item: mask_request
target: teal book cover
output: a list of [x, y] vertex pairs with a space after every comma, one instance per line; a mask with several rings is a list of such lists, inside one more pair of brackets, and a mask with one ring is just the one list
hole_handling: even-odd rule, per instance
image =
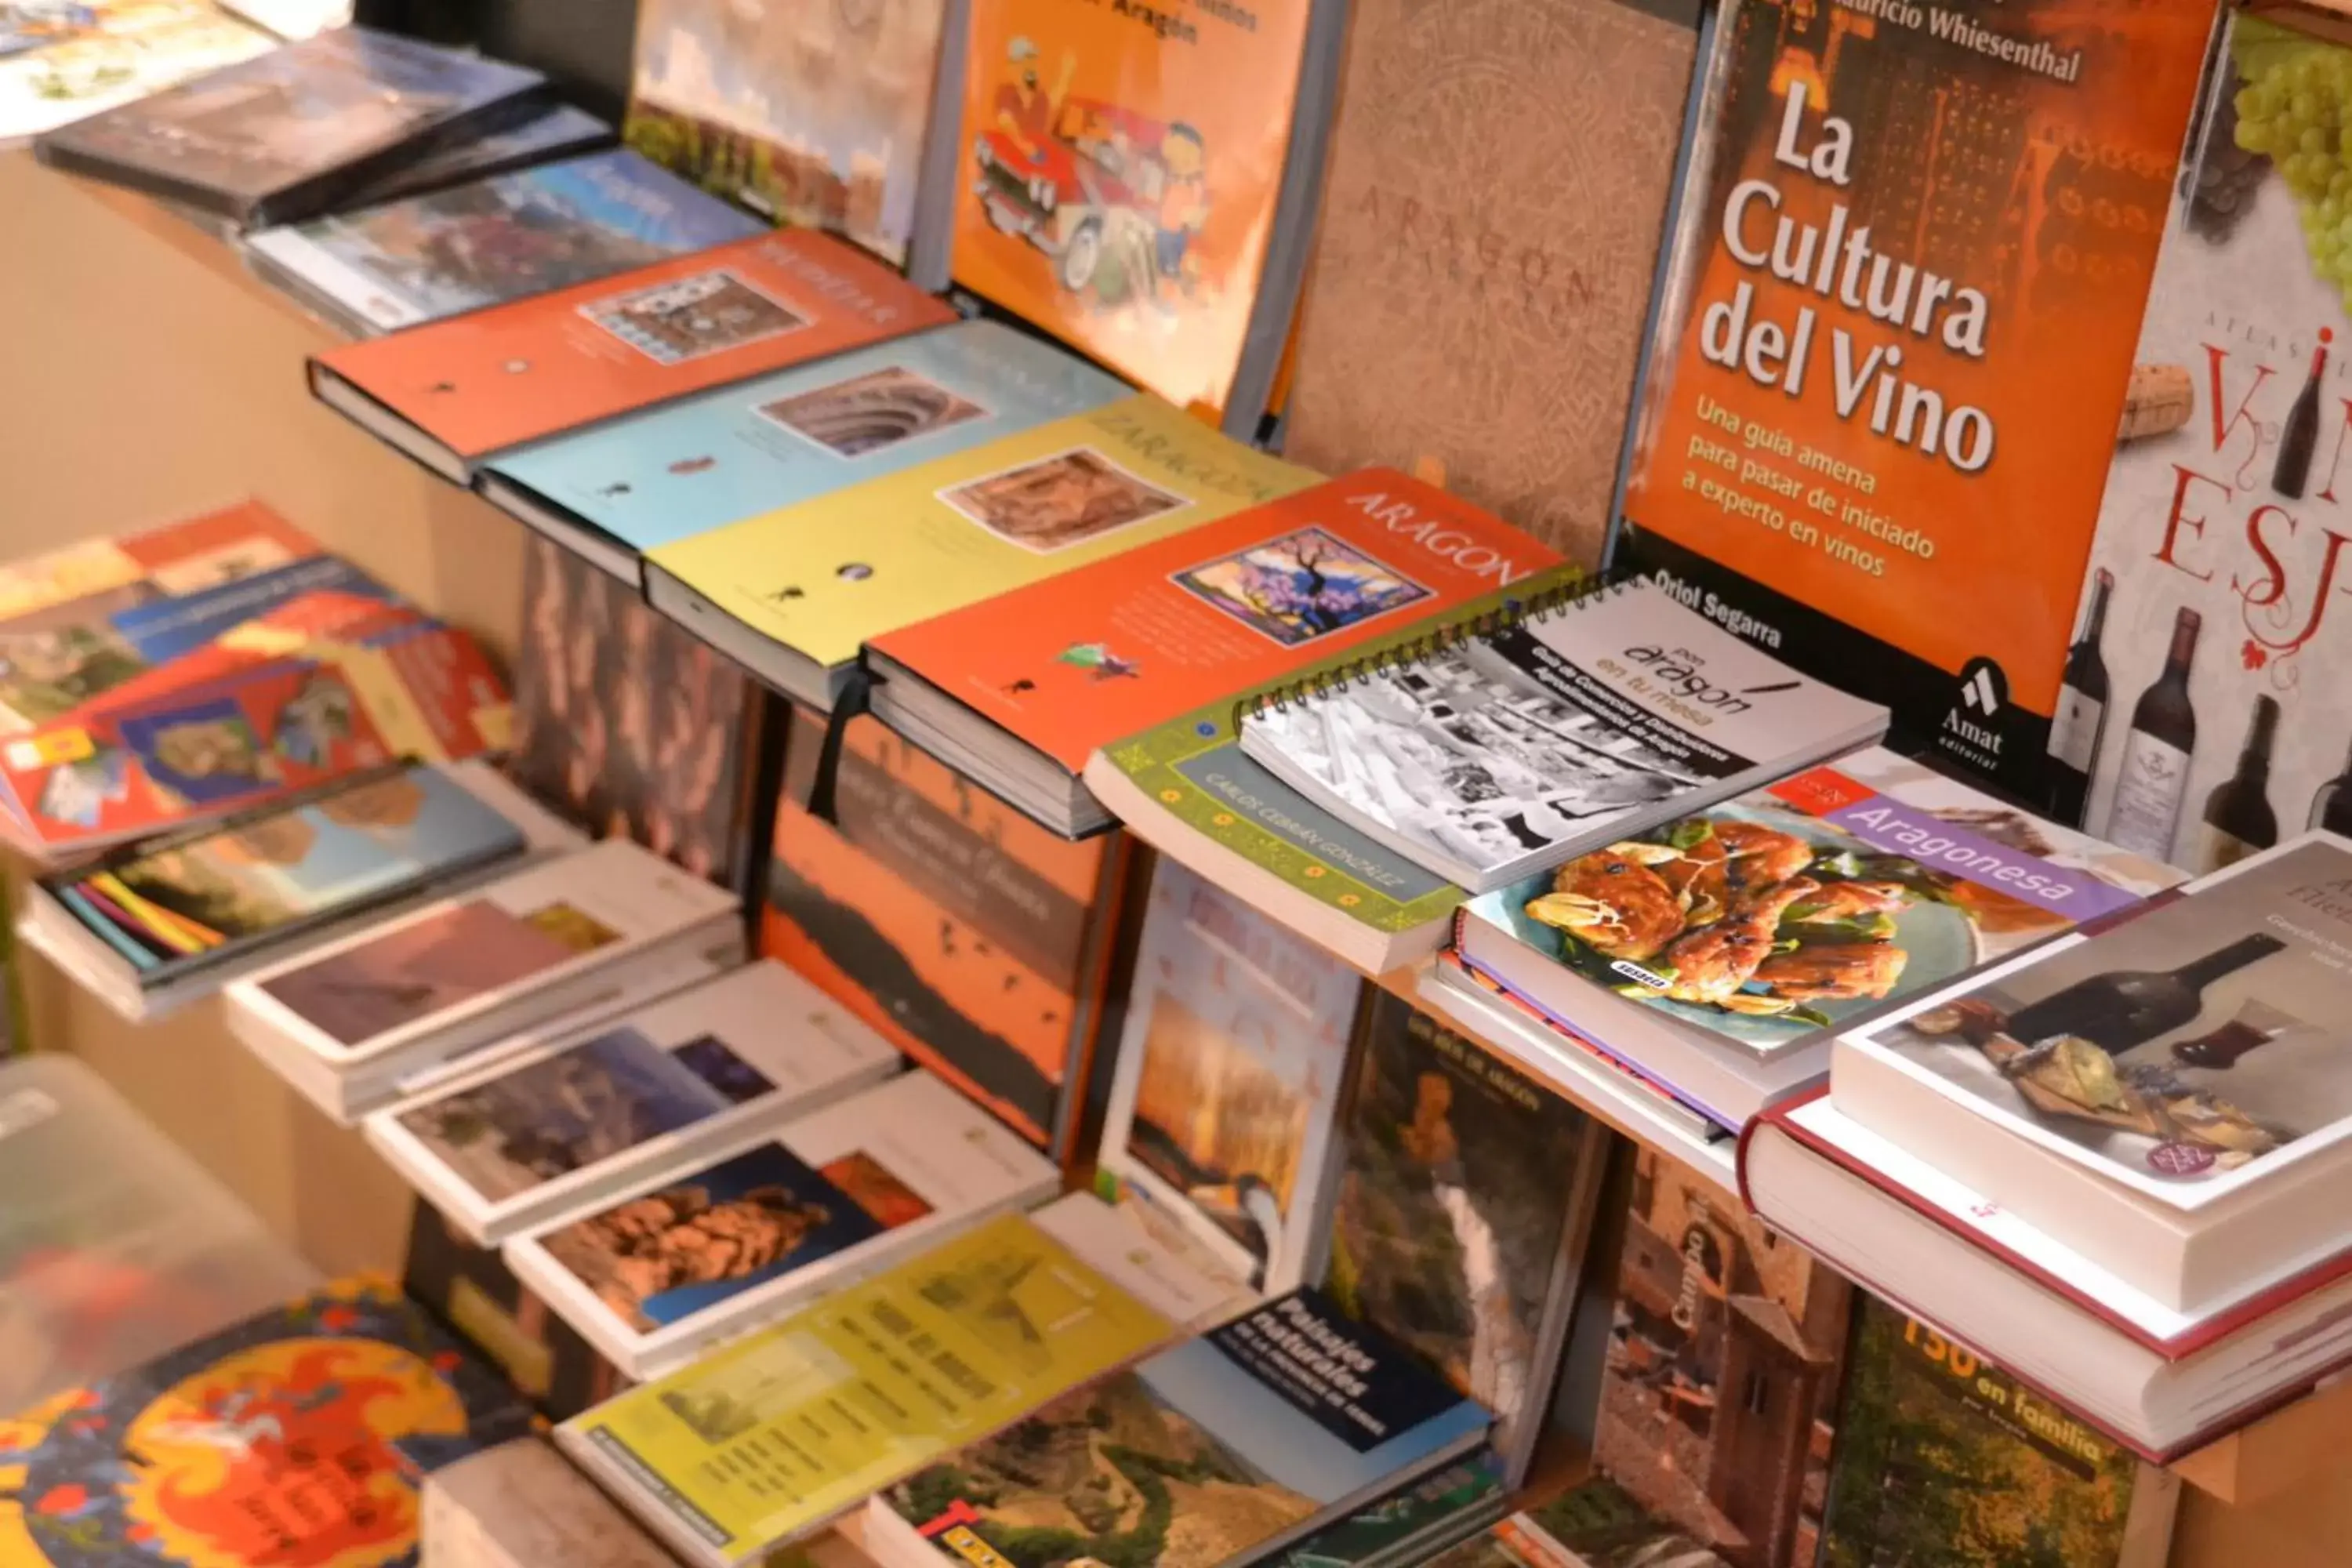
[[522, 449], [487, 466], [495, 479], [536, 494], [639, 552], [982, 445], [1129, 395], [1130, 388], [1083, 361], [998, 322], [957, 322], [772, 374]]

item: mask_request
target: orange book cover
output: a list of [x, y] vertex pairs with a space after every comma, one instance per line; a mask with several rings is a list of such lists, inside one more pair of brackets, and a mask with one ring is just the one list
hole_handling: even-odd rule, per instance
[[762, 952], [787, 963], [862, 1017], [923, 1066], [947, 1079], [1031, 1140], [1067, 1161], [1082, 1110], [1129, 857], [1124, 836], [1113, 833], [1074, 843], [1046, 831], [868, 716], [850, 721], [838, 762], [834, 823], [806, 811], [826, 721], [797, 709], [791, 725], [762, 924]]
[[955, 281], [1050, 331], [1181, 408], [1223, 410], [1250, 325], [1277, 211], [1312, 5], [1309, 0], [1209, 0], [1182, 7], [1078, 0], [975, 0], [965, 85], [962, 146], [951, 263]]
[[184, 520], [113, 537], [89, 540], [0, 566], [0, 628], [11, 632], [41, 628], [50, 622], [28, 618], [70, 605], [70, 618], [107, 613], [163, 598], [194, 595], [319, 554], [318, 543], [265, 504], [249, 500]]
[[1091, 752], [1220, 699], [1262, 689], [1359, 644], [1391, 637], [1431, 615], [1459, 606], [1563, 559], [1559, 552], [1498, 519], [1396, 470], [1373, 468], [1333, 480], [874, 640], [870, 650], [909, 669], [1076, 773]]
[[2210, 0], [2147, 0], [2122, 12], [2076, 0], [2011, 0], [1995, 6], [1859, 6], [1758, 0], [1726, 20], [1692, 158], [1624, 508], [1618, 564], [1660, 573], [1684, 601], [1790, 663], [1889, 704], [1898, 731], [1998, 784], [2033, 795], [2179, 157], [2217, 11]]
[[339, 348], [314, 362], [467, 460], [675, 398], [955, 320], [954, 310], [852, 246], [814, 231], [790, 230], [758, 236], [609, 278]]

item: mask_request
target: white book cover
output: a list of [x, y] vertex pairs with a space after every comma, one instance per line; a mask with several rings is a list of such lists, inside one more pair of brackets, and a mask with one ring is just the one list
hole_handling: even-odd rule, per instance
[[1158, 1211], [1083, 1192], [1069, 1194], [1032, 1212], [1030, 1222], [1129, 1296], [1183, 1330], [1197, 1331], [1223, 1322], [1261, 1303], [1262, 1299], [1205, 1253], [1183, 1229], [1163, 1224]]
[[1886, 710], [1804, 676], [1733, 636], [1645, 579], [1533, 613], [1511, 625], [1394, 662], [1305, 698], [1268, 702], [1243, 723], [1243, 750], [1270, 770], [1405, 855], [1476, 890], [1485, 890], [1637, 826], [1722, 799], [1753, 784], [1875, 740], [1885, 730]]
[[736, 898], [627, 841], [609, 840], [504, 878], [462, 898], [446, 900], [239, 980], [227, 988], [232, 1029], [291, 1042], [341, 1072], [426, 1042], [506, 1033], [575, 1004], [573, 994], [599, 970], [697, 936], [738, 916]]
[[421, 1562], [434, 1568], [671, 1568], [675, 1562], [561, 1454], [539, 1436], [527, 1436], [488, 1447], [430, 1472], [425, 1479], [419, 1528]]
[[478, 1246], [559, 1222], [609, 1194], [676, 1167], [750, 1128], [803, 1115], [897, 1072], [901, 1058], [878, 1035], [786, 966], [764, 959], [575, 1035], [451, 1081], [420, 1099], [367, 1119], [369, 1142]]
[[1312, 1271], [1329, 1192], [1337, 1107], [1364, 984], [1351, 968], [1172, 860], [1162, 858], [1154, 871], [1098, 1158], [1098, 1167], [1189, 1229], [1223, 1265], [1255, 1288], [1272, 1295], [1304, 1282]]
[[820, 1291], [837, 1288], [949, 1230], [1048, 1194], [1059, 1183], [1055, 1164], [942, 1081], [918, 1069], [768, 1134], [739, 1142], [698, 1168], [536, 1237], [509, 1241], [504, 1256], [518, 1276], [627, 1374], [641, 1379], [663, 1375], [718, 1340], [754, 1328]]

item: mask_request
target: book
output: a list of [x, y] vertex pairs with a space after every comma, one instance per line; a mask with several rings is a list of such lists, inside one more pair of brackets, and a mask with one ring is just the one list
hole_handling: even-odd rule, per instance
[[1371, 998], [1348, 1100], [1324, 1291], [1353, 1319], [1382, 1329], [1495, 1416], [1492, 1447], [1507, 1488], [1523, 1486], [1549, 1417], [1612, 1140], [1607, 1131], [1555, 1091], [1393, 995], [1381, 991]]
[[2308, 1194], [2324, 1189], [2352, 1152], [2352, 1092], [2334, 1065], [2347, 960], [2343, 888], [2352, 885], [2352, 843], [2315, 831], [2182, 887], [2178, 896], [2119, 924], [2069, 934], [1841, 1035], [1831, 1068], [1836, 1107], [2169, 1307], [2188, 1310], [2341, 1250], [2352, 1237]]
[[424, 1483], [420, 1536], [425, 1559], [436, 1568], [531, 1568], [558, 1561], [572, 1568], [667, 1568], [673, 1560], [542, 1438], [530, 1435], [483, 1450], [436, 1470]]
[[751, 1562], [812, 1531], [936, 1457], [1013, 1422], [1054, 1396], [1161, 1345], [1208, 1290], [1172, 1259], [1139, 1245], [1100, 1200], [1080, 1193], [1030, 1215], [1005, 1214], [828, 1296], [679, 1373], [625, 1394], [557, 1428], [557, 1444], [685, 1562], [714, 1567]]
[[1933, 1329], [1866, 1297], [1860, 1305], [1840, 1415], [1840, 1450], [1832, 1470], [1820, 1561], [1825, 1568], [1856, 1568], [1895, 1560], [1932, 1568], [1987, 1568], [2041, 1557], [2091, 1568], [2159, 1568], [2168, 1559], [2180, 1480], [2106, 1441]]
[[4, 1426], [13, 1481], [5, 1530], [16, 1562], [73, 1568], [142, 1560], [190, 1564], [251, 1560], [255, 1555], [389, 1567], [415, 1560], [421, 1472], [528, 1430], [529, 1409], [488, 1367], [466, 1353], [381, 1276], [354, 1276], [236, 1324], [112, 1378], [65, 1392], [19, 1413]]
[[2326, 193], [2326, 174], [2294, 161], [2289, 110], [2299, 71], [2342, 69], [2352, 47], [2267, 17], [2229, 16], [2164, 224], [2131, 371], [2150, 416], [2116, 432], [2045, 757], [2051, 811], [2109, 839], [2203, 875], [2277, 843], [2305, 826], [2352, 832], [2346, 748], [2352, 713], [2320, 672], [2345, 647], [2342, 617], [2330, 614], [2336, 566], [2325, 541], [2346, 528], [2337, 397], [2352, 329], [2335, 258], [2309, 236]]
[[498, 1248], [474, 1247], [458, 1235], [427, 1201], [414, 1203], [401, 1282], [404, 1292], [431, 1311], [438, 1321], [490, 1360], [541, 1415], [551, 1421], [568, 1420], [633, 1385], [608, 1361], [516, 1279]]
[[1366, 987], [1351, 969], [1172, 860], [1154, 866], [1096, 1164], [1113, 1192], [1129, 1187], [1182, 1224], [1230, 1271], [1264, 1294], [1280, 1294], [1320, 1276], [1337, 1179], [1337, 1117]]
[[773, 14], [729, 14], [678, 0], [652, 0], [638, 15], [625, 134], [633, 148], [776, 223], [830, 229], [903, 268], [925, 289], [943, 286], [937, 218], [944, 182], [955, 176], [940, 105], [958, 85], [961, 9], [942, 0], [895, 0], [855, 10], [804, 9]]
[[1879, 738], [1886, 710], [1804, 677], [1729, 637], [1654, 583], [1637, 582], [1529, 606], [1497, 624], [1392, 649], [1349, 679], [1259, 697], [1239, 721], [1243, 750], [1276, 775], [1392, 849], [1468, 889], [1482, 893], [1770, 778]]
[[560, 101], [548, 101], [530, 108], [524, 115], [466, 140], [446, 144], [413, 160], [342, 198], [342, 207], [349, 212], [399, 201], [454, 184], [467, 183], [606, 149], [616, 140], [615, 128], [595, 116]]
[[535, 538], [526, 542], [522, 582], [524, 656], [516, 661], [514, 730], [507, 764], [514, 778], [587, 831], [645, 844], [689, 871], [735, 889], [748, 886], [769, 824], [761, 815], [762, 778], [772, 749], [766, 698], [742, 672], [647, 609], [636, 595], [577, 556]]
[[1255, 437], [1289, 333], [1319, 187], [1343, 16], [1341, 6], [1293, 0], [1241, 8], [1206, 7], [1158, 26], [1159, 11], [1106, 11], [1069, 0], [973, 0], [961, 106], [962, 163], [953, 216], [951, 273], [957, 285], [1048, 331], [1177, 406], [1201, 411], [1239, 439]]
[[363, 337], [593, 280], [755, 233], [752, 221], [625, 151], [610, 151], [481, 178], [248, 235], [245, 251], [265, 275], [353, 335]]
[[1616, 567], [1664, 575], [1688, 605], [1794, 667], [1842, 681], [1895, 710], [1901, 737], [2008, 791], [2035, 799], [2110, 443], [2126, 406], [2132, 353], [2177, 163], [2218, 12], [2194, 0], [2156, 5], [2126, 40], [2060, 0], [2031, 0], [1989, 18], [1948, 12], [1850, 35], [1836, 11], [1746, 5], [1722, 21], [1694, 130], [1629, 456]]
[[353, 0], [220, 0], [222, 8], [271, 32], [278, 37], [292, 41], [350, 25], [354, 8]]
[[1327, 482], [1177, 535], [873, 639], [866, 661], [883, 679], [873, 697], [876, 712], [944, 749], [945, 757], [1058, 830], [1087, 831], [1109, 819], [1080, 778], [1091, 752], [1214, 699], [1276, 684], [1308, 667], [1558, 563], [1559, 555], [1502, 523], [1394, 470], [1374, 469]]
[[[1433, 1561], [1431, 1568], [1730, 1568], [1731, 1562], [1648, 1511], [1627, 1492], [1604, 1478], [1588, 1480], [1536, 1509], [1509, 1516], [1473, 1541]], [[1808, 1565], [1816, 1561], [1809, 1545], [1801, 1542], [1792, 1559]]]
[[739, 914], [732, 896], [678, 871], [633, 843], [609, 840], [518, 872], [460, 898], [446, 900], [239, 979], [226, 989], [230, 1029], [310, 1097], [335, 1104], [351, 1093], [579, 1010], [616, 1002], [627, 973], [674, 957], [740, 947]]
[[483, 457], [698, 392], [950, 321], [951, 310], [854, 248], [814, 232], [791, 231], [755, 237], [325, 353], [309, 362], [313, 394], [445, 478], [467, 484]]
[[1490, 1457], [1476, 1457], [1435, 1471], [1306, 1538], [1270, 1561], [1284, 1568], [1403, 1568], [1428, 1561], [1461, 1538], [1481, 1530], [1507, 1507], [1499, 1471]]
[[2254, 1279], [2191, 1313], [2168, 1307], [1891, 1141], [1851, 1121], [1819, 1091], [1769, 1111], [1741, 1141], [1741, 1191], [1766, 1222], [1889, 1301], [1932, 1311], [1951, 1336], [2003, 1365], [2021, 1382], [2150, 1460], [2167, 1460], [2214, 1442], [2328, 1377], [2352, 1355], [2352, 1249], [2282, 1279]]
[[0, 25], [0, 144], [13, 144], [136, 100], [184, 79], [254, 58], [278, 47], [270, 35], [223, 13], [209, 0], [144, 0], [137, 5], [43, 6]]
[[923, 331], [688, 399], [614, 426], [538, 444], [488, 464], [479, 488], [493, 502], [634, 584], [639, 554], [799, 501], [809, 500], [1113, 401], [1130, 389], [1075, 357], [999, 322], [964, 321]]
[[1280, 1295], [1252, 1313], [1048, 1402], [998, 1436], [960, 1449], [874, 1496], [865, 1515], [865, 1547], [883, 1568], [908, 1568], [956, 1560], [1031, 1562], [1118, 1556], [1137, 1563], [1257, 1562], [1478, 1447], [1490, 1418], [1384, 1336], [1351, 1321], [1312, 1289]]
[[[1425, 8], [1405, 0], [1355, 0], [1351, 12], [1324, 199], [1300, 318], [1282, 450], [1295, 460], [1334, 473], [1376, 462], [1433, 474], [1465, 502], [1507, 518], [1586, 566], [1598, 565], [1607, 539], [1625, 422], [1696, 59], [1690, 23], [1629, 5], [1489, 0], [1474, 10]], [[1475, 136], [1428, 136], [1431, 123], [1475, 125]]]
[[42, 135], [35, 148], [44, 164], [131, 186], [246, 226], [308, 218], [391, 167], [498, 121], [544, 87], [539, 73], [392, 35], [351, 26], [284, 47], [241, 64], [229, 66]]
[[864, 641], [1306, 488], [1313, 475], [1213, 433], [1160, 398], [1141, 393], [835, 491], [655, 549], [646, 558], [648, 601], [795, 699], [829, 710]]
[[1465, 962], [1542, 1014], [1672, 1089], [1735, 1131], [1767, 1104], [1825, 1076], [1834, 1031], [1892, 1001], [1935, 987], [2082, 923], [2113, 918], [2183, 879], [2166, 866], [2086, 838], [1879, 747], [1866, 748], [1635, 835], [1473, 900], [1458, 916], [1455, 944]]
[[266, 630], [249, 644], [215, 643], [190, 658], [190, 663], [221, 654], [216, 678], [183, 682], [185, 665], [160, 672], [159, 690], [137, 696], [128, 682], [105, 700], [0, 742], [0, 826], [26, 852], [45, 859], [91, 849], [279, 799], [335, 778], [407, 756], [432, 763], [456, 762], [479, 753], [506, 740], [510, 712], [507, 694], [481, 647], [462, 633], [397, 608], [372, 629], [363, 622], [317, 644], [289, 632], [299, 652], [278, 658]]
[[1053, 1194], [1059, 1181], [1054, 1165], [941, 1081], [918, 1069], [783, 1123], [745, 1128], [695, 1166], [637, 1186], [628, 1196], [505, 1246], [509, 1267], [630, 1376], [657, 1378], [735, 1337], [939, 1238]]
[[1128, 845], [1114, 835], [1074, 844], [1045, 831], [870, 718], [851, 720], [841, 737], [830, 821], [808, 810], [826, 732], [822, 720], [793, 711], [758, 936], [760, 950], [791, 965], [907, 1053], [1065, 1164], [1076, 1162], [1127, 886]]
[[1735, 1562], [1768, 1568], [1797, 1568], [1796, 1543], [1817, 1520], [1833, 1435], [1840, 1365], [1849, 1329], [1852, 1289], [1801, 1247], [1781, 1246], [1733, 1196], [1670, 1159], [1641, 1148], [1618, 1272], [1617, 1300], [1592, 1452], [1595, 1468], [1652, 1511]]
[[695, 1168], [707, 1151], [751, 1129], [808, 1115], [895, 1074], [902, 1064], [897, 1051], [781, 964], [761, 961], [742, 967], [557, 1042], [502, 1061], [366, 1120], [369, 1143], [478, 1246], [550, 1227], [663, 1174]]

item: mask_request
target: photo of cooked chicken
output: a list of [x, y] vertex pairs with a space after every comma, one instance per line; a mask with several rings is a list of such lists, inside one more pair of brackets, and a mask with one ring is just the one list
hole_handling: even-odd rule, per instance
[[1789, 908], [1820, 890], [1820, 884], [1802, 876], [1739, 896], [1725, 919], [1679, 938], [1662, 953], [1664, 967], [1673, 982], [1662, 994], [1674, 1001], [1728, 1006], [1775, 950], [1780, 921]]
[[1554, 875], [1552, 890], [1526, 905], [1530, 918], [1570, 932], [1611, 958], [1642, 961], [1650, 958], [1685, 929], [1687, 920], [1682, 896], [1651, 866], [1676, 860], [1677, 852], [1666, 846], [1620, 844], [1571, 860]]
[[1753, 979], [1769, 989], [1773, 997], [1801, 1002], [1885, 997], [1901, 978], [1909, 957], [1904, 949], [1889, 942], [1801, 946], [1790, 952], [1775, 954], [1758, 967]]

